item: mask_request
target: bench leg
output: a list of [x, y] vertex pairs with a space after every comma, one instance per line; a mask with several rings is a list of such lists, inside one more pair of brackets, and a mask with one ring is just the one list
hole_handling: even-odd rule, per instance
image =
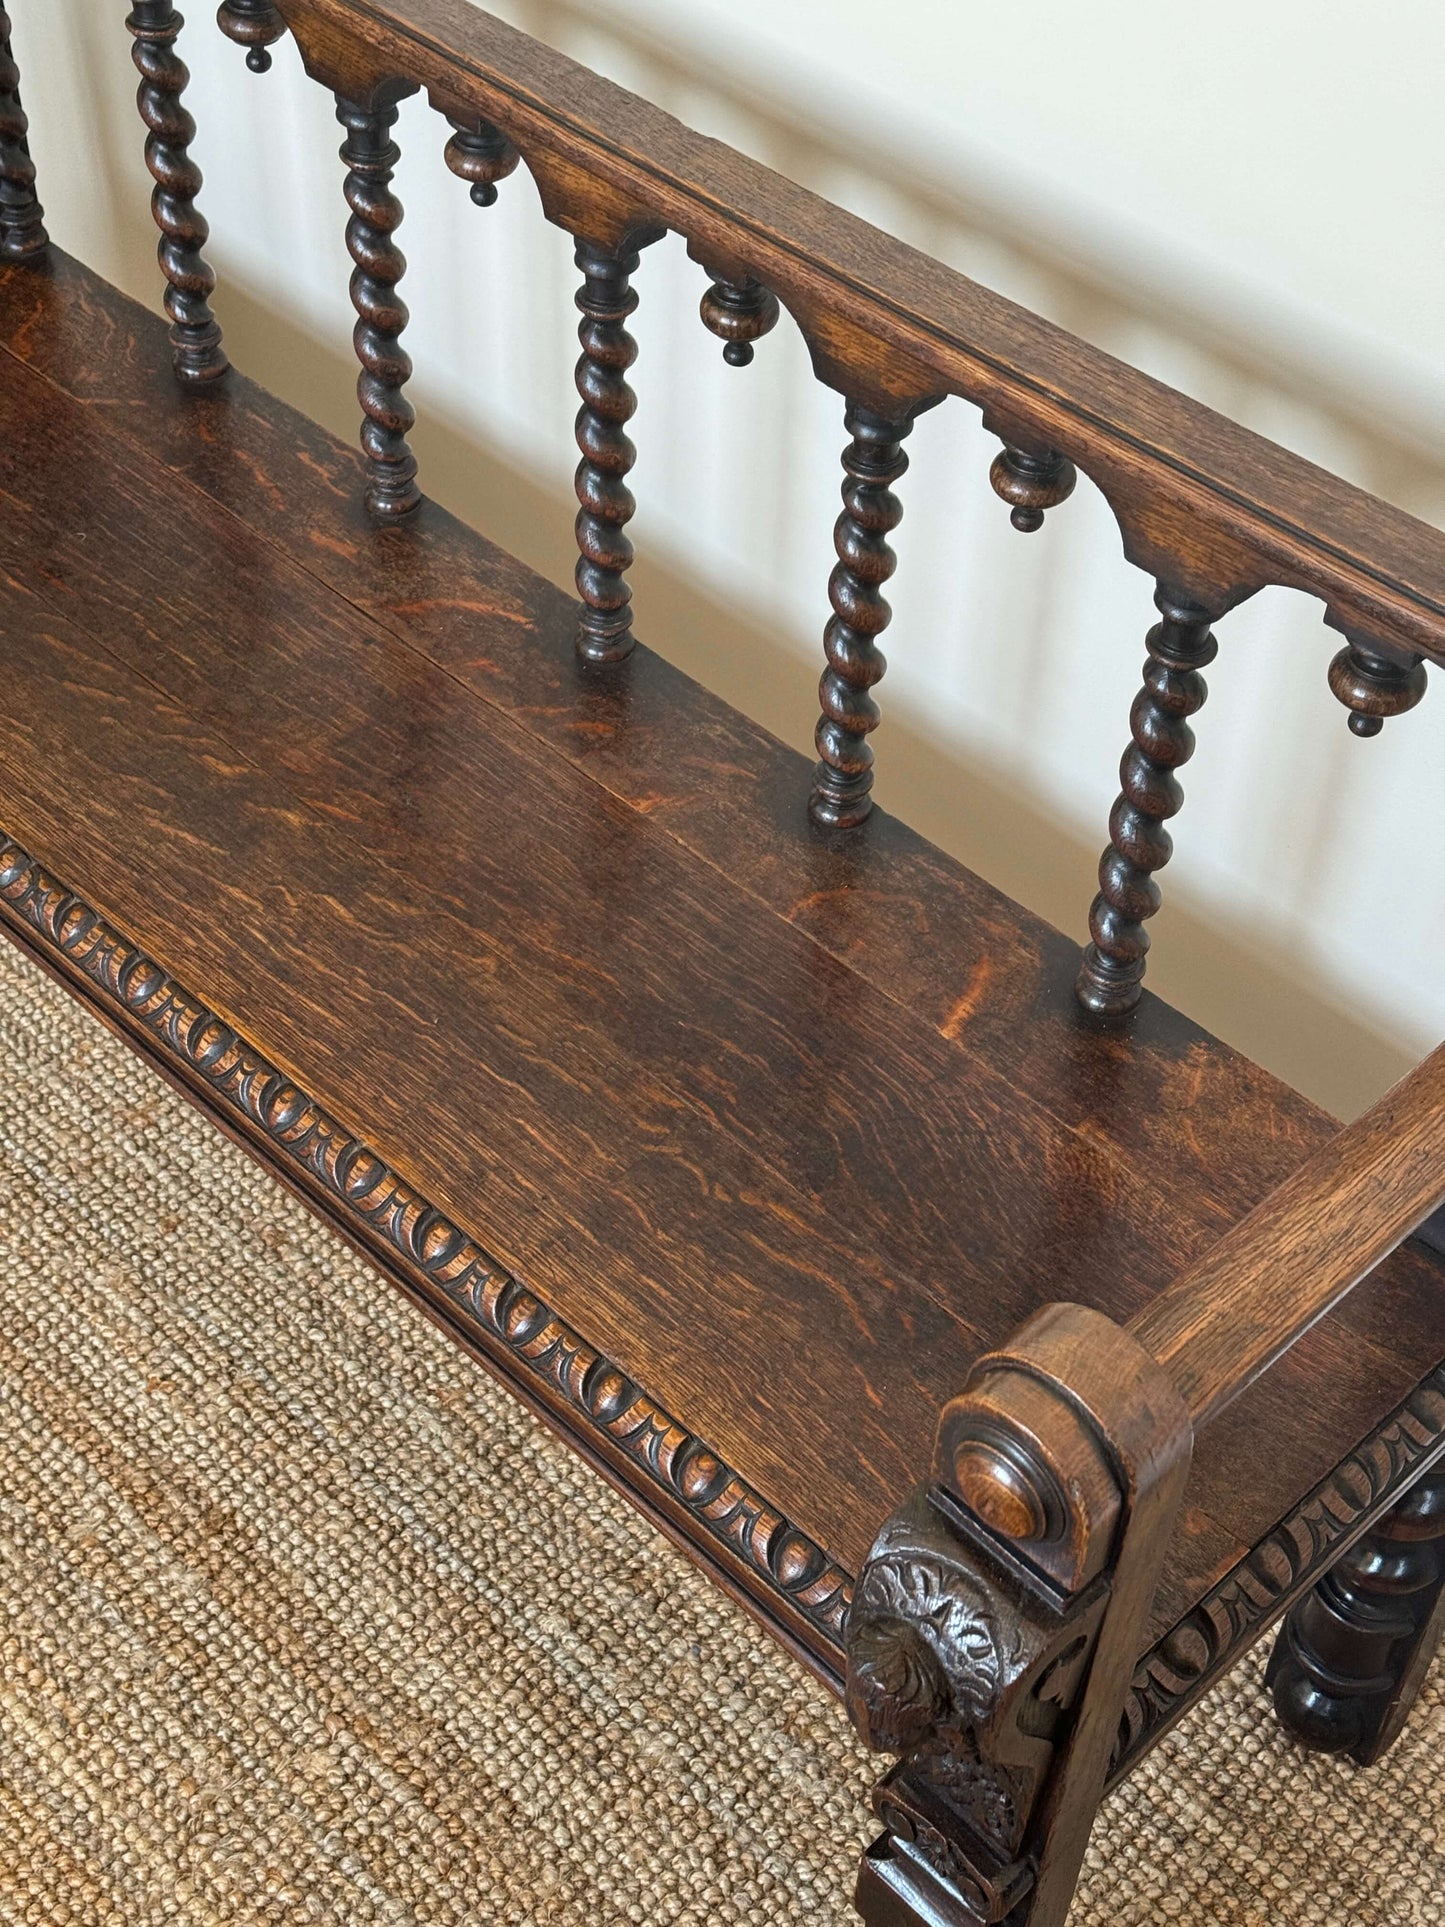
[[1123, 1705], [1187, 1473], [1191, 1440], [1188, 1415], [1160, 1368], [1108, 1319], [1076, 1307], [1051, 1307], [975, 1368], [967, 1390], [942, 1413], [934, 1477], [886, 1522], [859, 1577], [847, 1624], [848, 1712], [870, 1748], [901, 1756], [876, 1789], [872, 1804], [886, 1831], [863, 1856], [855, 1898], [866, 1927], [1063, 1927], [1117, 1737]]
[[11, 21], [4, 6], [0, 4], [0, 258], [13, 262], [28, 262], [42, 257], [49, 242], [42, 220], [42, 210], [35, 191], [35, 170], [28, 147], [28, 123], [19, 97], [19, 73], [10, 48]]
[[1278, 1637], [1267, 1674], [1279, 1719], [1297, 1741], [1317, 1751], [1348, 1754], [1360, 1765], [1374, 1764], [1399, 1736], [1445, 1629], [1445, 1468], [1423, 1477], [1368, 1534], [1359, 1540], [1289, 1614]]

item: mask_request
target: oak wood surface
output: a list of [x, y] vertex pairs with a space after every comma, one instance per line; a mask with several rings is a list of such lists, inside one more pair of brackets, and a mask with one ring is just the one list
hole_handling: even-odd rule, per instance
[[[1445, 1048], [1443, 1044], [1290, 1177], [1134, 1318], [1130, 1326], [1136, 1338], [1167, 1367], [1203, 1428], [1445, 1200]], [[1445, 1335], [1444, 1289], [1436, 1315]]]
[[[808, 767], [641, 650], [645, 700], [604, 698], [571, 656], [573, 605], [424, 504], [441, 556], [347, 517], [356, 457], [309, 429], [329, 465], [278, 519], [274, 497], [308, 466], [268, 467], [297, 419], [246, 383], [228, 400], [168, 416], [154, 324], [83, 291], [92, 363], [114, 381], [100, 407], [66, 401], [66, 334], [45, 320], [57, 283], [0, 287], [7, 333], [6, 440], [25, 479], [0, 532], [10, 653], [0, 764], [3, 822], [364, 1134], [846, 1563], [857, 1563], [878, 1519], [927, 1463], [932, 1425], [975, 1351], [1061, 1287], [1127, 1315], [1328, 1131], [1326, 1120], [1164, 1010], [1124, 1041], [1072, 1028], [1040, 980], [1054, 935], [880, 816], [879, 862], [902, 860], [888, 904], [919, 901], [918, 994], [882, 996], [873, 936], [909, 918], [860, 917], [823, 841], [809, 852], [837, 893], [831, 924], [790, 920], [692, 846], [694, 818], [618, 795], [681, 733], [696, 798], [733, 783], [737, 748], [759, 774], [746, 807], [796, 842]], [[1155, 1618], [1178, 1616], [1435, 1362], [1428, 1262], [1403, 1253], [1238, 1406], [1205, 1442]], [[1053, 1056], [987, 1049], [1017, 1025], [950, 1029], [929, 1007], [928, 948], [981, 899], [989, 913], [969, 939], [1032, 974]], [[1184, 1130], [1153, 1122], [1144, 1159], [1110, 1086], [1136, 1096], [1124, 1052], [1135, 1041], [1161, 1089], [1184, 1062], [1218, 1166]], [[642, 766], [592, 756], [597, 723], [612, 744], [634, 707], [642, 709]], [[319, 578], [336, 549], [383, 619], [371, 623]], [[1276, 1442], [1264, 1479], [1237, 1476], [1263, 1424]], [[437, 632], [426, 592], [454, 573]], [[637, 934], [655, 916], [672, 934], [663, 947]]]
[[1444, 661], [1445, 536], [1105, 354], [716, 141], [462, 0], [278, 0], [318, 77], [402, 75], [427, 87], [440, 105], [462, 98], [513, 138], [536, 177], [548, 215], [568, 226], [605, 207], [620, 233], [658, 217], [684, 234], [700, 258], [727, 262], [770, 287], [804, 329], [820, 376], [873, 407], [958, 391], [992, 413], [1009, 440], [1026, 439], [1070, 457], [1102, 487], [1124, 526], [1126, 548], [1141, 567], [1219, 609], [1272, 580], [1319, 592], [1342, 624]]
[[[800, 834], [797, 756], [643, 646], [621, 678], [588, 680], [571, 666], [576, 603], [428, 501], [402, 529], [375, 531], [357, 509], [354, 453], [234, 371], [224, 405], [171, 393], [152, 317], [58, 250], [43, 269], [0, 279], [0, 341], [65, 392], [123, 420], [131, 444], [185, 476], [305, 567], [405, 639], [842, 960], [879, 990], [922, 1014], [956, 1050], [985, 1057], [1064, 1122], [1142, 1162], [1197, 1160], [1199, 1213], [1223, 1230], [1333, 1132], [1332, 1119], [1147, 992], [1127, 1032], [1104, 1037], [1080, 1024], [1072, 996], [1079, 947], [882, 811], [861, 838]], [[1239, 1129], [1241, 1112], [1257, 1122], [1252, 1143]], [[1140, 627], [1153, 607], [1141, 585]]]

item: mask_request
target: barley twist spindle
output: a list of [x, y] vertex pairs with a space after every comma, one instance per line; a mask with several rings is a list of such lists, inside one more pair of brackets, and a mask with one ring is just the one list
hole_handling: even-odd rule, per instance
[[819, 754], [809, 804], [811, 819], [828, 828], [859, 825], [871, 811], [874, 755], [867, 738], [881, 717], [870, 691], [885, 673], [886, 659], [875, 641], [890, 622], [892, 611], [880, 588], [894, 573], [897, 559], [886, 537], [901, 521], [902, 506], [890, 486], [909, 466], [901, 445], [912, 425], [912, 415], [892, 420], [856, 402], [848, 403], [844, 423], [852, 439], [843, 453], [843, 509], [834, 526], [837, 561], [828, 583], [833, 612], [823, 636], [827, 664], [819, 686], [821, 713], [814, 737]]
[[246, 48], [246, 65], [253, 73], [264, 74], [271, 68], [273, 60], [268, 48], [286, 33], [286, 23], [270, 0], [221, 0], [217, 15], [217, 22], [222, 32], [234, 42]]
[[1386, 719], [1404, 713], [1420, 702], [1427, 691], [1427, 672], [1421, 659], [1394, 660], [1366, 643], [1353, 640], [1333, 658], [1328, 671], [1329, 685], [1336, 698], [1350, 710], [1348, 727], [1361, 738], [1380, 734]]
[[1149, 940], [1145, 924], [1160, 908], [1161, 894], [1153, 875], [1169, 861], [1173, 845], [1164, 823], [1182, 807], [1183, 790], [1174, 772], [1192, 756], [1196, 739], [1187, 719], [1202, 707], [1208, 690], [1201, 671], [1218, 653], [1207, 610], [1161, 584], [1154, 598], [1163, 620], [1149, 631], [1143, 685], [1131, 710], [1132, 741], [1120, 764], [1121, 791], [1110, 817], [1110, 840], [1099, 865], [1100, 890], [1090, 912], [1091, 941], [1084, 952], [1076, 989], [1081, 1004], [1096, 1016], [1118, 1019], [1139, 1002]]
[[723, 356], [729, 366], [747, 366], [754, 358], [753, 343], [771, 330], [779, 320], [780, 308], [777, 298], [750, 275], [739, 280], [714, 279], [699, 303], [701, 318], [710, 331], [724, 342]]
[[399, 342], [410, 315], [396, 288], [407, 263], [393, 236], [403, 217], [402, 204], [388, 188], [400, 153], [390, 134], [397, 118], [397, 106], [366, 107], [337, 96], [337, 117], [347, 134], [339, 152], [347, 167], [344, 191], [350, 212], [345, 239], [354, 264], [349, 290], [357, 318], [352, 338], [361, 369], [356, 390], [363, 414], [360, 440], [370, 471], [364, 500], [370, 513], [391, 520], [414, 510], [421, 498], [416, 483], [417, 463], [407, 438], [416, 416], [402, 389], [412, 373], [411, 359]]
[[221, 331], [208, 303], [215, 286], [215, 275], [201, 253], [210, 231], [196, 204], [203, 176], [187, 150], [196, 133], [194, 120], [180, 98], [191, 76], [174, 48], [184, 20], [168, 0], [137, 0], [125, 22], [133, 37], [132, 58], [141, 77], [136, 101], [147, 130], [146, 161], [155, 182], [151, 205], [160, 234], [158, 257], [168, 285], [165, 300], [176, 376], [187, 384], [203, 384], [224, 375], [229, 365], [221, 345]]
[[34, 261], [45, 252], [48, 240], [35, 187], [36, 175], [28, 144], [28, 123], [19, 96], [19, 73], [10, 48], [11, 23], [6, 9], [0, 4], [0, 258], [14, 262]]
[[1043, 525], [1045, 511], [1062, 503], [1073, 491], [1077, 480], [1074, 464], [1057, 450], [1031, 451], [1006, 442], [990, 467], [990, 480], [996, 494], [1012, 507], [1011, 522], [1021, 532], [1033, 532]]
[[631, 591], [624, 576], [633, 559], [633, 549], [624, 527], [635, 511], [635, 500], [625, 480], [635, 461], [635, 448], [625, 430], [637, 403], [625, 374], [636, 358], [636, 343], [624, 324], [639, 300], [629, 281], [639, 262], [638, 252], [607, 248], [578, 239], [575, 260], [584, 277], [575, 301], [582, 315], [578, 331], [582, 352], [576, 367], [576, 385], [582, 404], [576, 419], [576, 437], [581, 456], [575, 479], [578, 502], [576, 584], [583, 603], [576, 646], [583, 657], [596, 663], [620, 661], [632, 652]]
[[499, 129], [481, 118], [467, 119], [448, 116], [454, 130], [445, 147], [445, 160], [451, 172], [469, 185], [471, 201], [479, 207], [491, 207], [498, 199], [497, 184], [515, 171], [520, 159], [517, 149]]

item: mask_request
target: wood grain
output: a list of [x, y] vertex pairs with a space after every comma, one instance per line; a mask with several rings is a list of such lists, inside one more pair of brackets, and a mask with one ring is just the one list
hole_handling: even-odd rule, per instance
[[[616, 765], [576, 746], [620, 738], [633, 698], [599, 702], [572, 658], [573, 605], [446, 519], [433, 522], [442, 554], [369, 525], [355, 500], [356, 455], [311, 429], [302, 451], [328, 463], [310, 538], [271, 514], [277, 471], [258, 461], [294, 419], [254, 388], [167, 425], [141, 398], [169, 380], [154, 322], [130, 331], [90, 308], [85, 332], [117, 379], [114, 402], [80, 407], [17, 362], [3, 387], [7, 436], [29, 480], [0, 529], [12, 574], [15, 696], [0, 792], [29, 769], [23, 827], [30, 845], [232, 1022], [689, 1426], [847, 1569], [853, 1569], [891, 1497], [926, 1468], [933, 1424], [971, 1357], [1060, 1285], [1126, 1315], [1211, 1241], [1258, 1161], [1298, 1162], [1287, 1119], [1317, 1115], [1209, 1040], [1185, 1061], [1190, 1091], [1219, 1089], [1218, 1120], [1186, 1107], [1205, 1137], [1153, 1120], [1150, 1143], [1174, 1148], [1145, 1171], [1124, 1147], [1137, 1126], [1104, 1099], [1135, 1094], [1123, 1040], [1072, 1032], [1082, 1083], [1050, 1092], [1010, 1023], [949, 1036], [921, 1010], [872, 986], [893, 964], [869, 938], [938, 928], [919, 876], [942, 904], [983, 886], [900, 832], [892, 917], [868, 918], [829, 949], [616, 786]], [[1206, 1438], [1155, 1612], [1163, 1625], [1187, 1609], [1433, 1365], [1429, 1261], [1403, 1255], [1351, 1300], [1352, 1326], [1329, 1321]], [[740, 747], [779, 785], [807, 767], [660, 665], [658, 691], [700, 797], [727, 791]], [[341, 534], [353, 579], [386, 582], [392, 626], [380, 626], [281, 551], [338, 566]], [[1001, 960], [1030, 957], [1031, 919], [998, 907], [971, 933]], [[103, 800], [81, 825], [43, 795], [56, 767]], [[515, 801], [506, 843], [475, 835], [477, 801], [500, 783]], [[423, 651], [435, 571], [451, 574], [440, 663]], [[1274, 1443], [1267, 1481], [1241, 1482], [1236, 1469], [1264, 1426]], [[65, 331], [20, 326], [11, 345], [65, 355]], [[1166, 1090], [1179, 1056], [1145, 1034], [1149, 1079]], [[1090, 1089], [1102, 1126], [1064, 1128], [1061, 1113]], [[162, 469], [185, 432], [196, 482]], [[515, 676], [506, 708], [465, 686], [464, 668], [483, 688]], [[671, 933], [660, 955], [637, 921], [642, 903]], [[649, 720], [651, 693], [642, 706], [644, 755], [665, 749]], [[696, 1049], [700, 1011], [725, 1052]], [[835, 1062], [863, 1067], [857, 1082], [838, 1089]], [[177, 920], [200, 887], [207, 917]], [[639, 1263], [638, 1225], [658, 1227]]]
[[279, 0], [314, 73], [331, 86], [344, 74], [400, 73], [449, 98], [462, 96], [517, 144], [552, 217], [574, 227], [592, 205], [620, 228], [648, 216], [685, 235], [700, 258], [727, 261], [772, 291], [805, 334], [820, 378], [883, 412], [900, 400], [943, 391], [962, 395], [988, 412], [1007, 441], [1058, 451], [1094, 480], [1114, 507], [1132, 561], [1219, 612], [1270, 582], [1320, 594], [1340, 623], [1390, 646], [1445, 662], [1445, 536], [1142, 374], [664, 113], [463, 0]]
[[[1172, 1373], [1202, 1430], [1445, 1200], [1445, 1049], [1442, 1045], [1281, 1185], [1130, 1323], [1133, 1334]], [[1445, 1342], [1444, 1292], [1436, 1309], [1440, 1339]]]

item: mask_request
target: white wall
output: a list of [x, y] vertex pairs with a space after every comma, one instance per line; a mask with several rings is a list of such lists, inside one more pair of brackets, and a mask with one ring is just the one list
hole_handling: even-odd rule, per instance
[[[1445, 66], [1445, 8], [1399, 0], [1387, 12], [1341, 0], [1218, 0], [1207, 10], [1175, 0], [1038, 0], [1010, 9], [971, 0], [786, 0], [509, 0], [495, 10], [683, 116], [1190, 392], [1431, 520], [1445, 520], [1445, 147], [1439, 142], [1435, 79]], [[1336, 641], [1311, 601], [1274, 591], [1227, 618], [1154, 938], [1152, 985], [1342, 1115], [1358, 1109], [1445, 1032], [1444, 691], [1367, 743], [1351, 737], [1323, 676]], [[1151, 612], [1149, 583], [1123, 563], [1112, 517], [1088, 484], [1032, 538], [1015, 535], [986, 481], [992, 445], [962, 402], [924, 417], [914, 434], [877, 753], [879, 799], [1055, 923], [1081, 935]], [[729, 369], [696, 318], [701, 276], [675, 236], [645, 255], [640, 275], [636, 608], [640, 635], [801, 748], [810, 746], [842, 432], [838, 399], [816, 385], [786, 319], [746, 372]], [[399, 126], [423, 486], [557, 579], [571, 580], [574, 275], [567, 238], [544, 223], [524, 173], [483, 213], [442, 165], [443, 125], [414, 99]], [[222, 318], [234, 359], [269, 387], [345, 433], [355, 426], [336, 122], [287, 41], [266, 79], [251, 77], [200, 1], [185, 37]], [[159, 292], [122, 0], [20, 0], [11, 8], [50, 230], [63, 245], [154, 306]]]

